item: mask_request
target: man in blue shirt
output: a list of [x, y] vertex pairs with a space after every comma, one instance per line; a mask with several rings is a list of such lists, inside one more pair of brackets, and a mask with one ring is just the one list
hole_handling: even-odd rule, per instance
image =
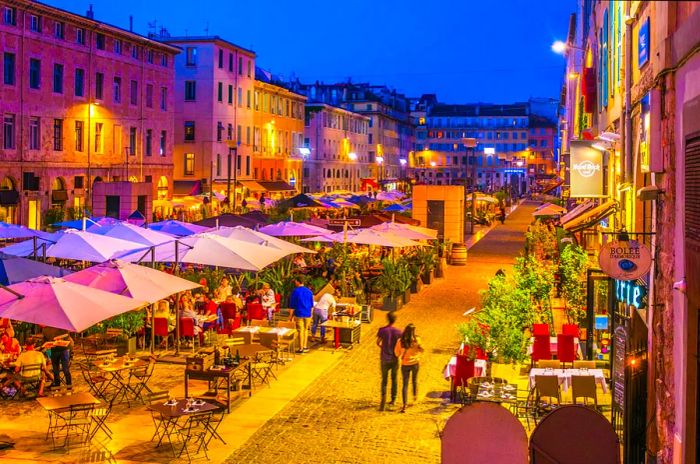
[[309, 351], [307, 346], [308, 336], [312, 313], [312, 309], [314, 305], [313, 294], [309, 288], [305, 287], [302, 276], [296, 276], [294, 282], [296, 287], [292, 292], [290, 298], [290, 306], [293, 310], [290, 320], [295, 320], [297, 330], [299, 334], [300, 345], [297, 353], [305, 353]]

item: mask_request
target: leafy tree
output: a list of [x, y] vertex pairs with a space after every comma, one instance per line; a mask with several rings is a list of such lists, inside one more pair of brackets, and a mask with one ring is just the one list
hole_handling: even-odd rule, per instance
[[523, 257], [517, 258], [514, 268], [514, 276], [518, 287], [526, 291], [531, 295], [532, 303], [536, 308], [536, 319], [551, 325], [553, 321], [551, 306], [550, 296], [555, 284], [554, 274], [555, 266], [547, 262], [542, 262], [537, 260], [534, 255], [530, 254]]
[[577, 245], [568, 245], [562, 251], [560, 255], [559, 266], [559, 273], [561, 281], [561, 294], [565, 301], [565, 308], [568, 320], [573, 323], [582, 323], [585, 318], [586, 294], [585, 284], [586, 278], [586, 273], [589, 266], [589, 262], [587, 254], [584, 249]]

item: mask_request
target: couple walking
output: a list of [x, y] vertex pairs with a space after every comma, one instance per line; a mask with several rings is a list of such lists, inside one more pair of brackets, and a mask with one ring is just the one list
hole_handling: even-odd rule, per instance
[[417, 380], [420, 358], [424, 350], [419, 339], [416, 335], [414, 324], [408, 324], [403, 332], [394, 326], [396, 319], [396, 313], [392, 311], [387, 314], [388, 325], [380, 328], [377, 335], [377, 344], [381, 349], [380, 359], [382, 380], [381, 385], [381, 397], [380, 412], [386, 408], [386, 392], [389, 374], [391, 374], [391, 400], [388, 405], [394, 405], [397, 394], [397, 373], [400, 362], [402, 375], [402, 408], [400, 412], [406, 412], [409, 379], [412, 381], [413, 400], [417, 402]]

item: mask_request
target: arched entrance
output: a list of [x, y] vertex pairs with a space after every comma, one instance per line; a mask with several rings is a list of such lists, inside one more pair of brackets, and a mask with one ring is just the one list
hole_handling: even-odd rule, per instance
[[65, 209], [66, 202], [68, 198], [67, 194], [66, 181], [61, 177], [57, 177], [52, 181], [51, 188], [51, 208]]
[[16, 182], [10, 176], [5, 176], [0, 184], [0, 221], [10, 223], [17, 223], [17, 214], [19, 199], [19, 193], [16, 188]]
[[158, 181], [157, 186], [157, 199], [167, 199], [168, 195], [168, 180], [166, 176], [161, 176]]

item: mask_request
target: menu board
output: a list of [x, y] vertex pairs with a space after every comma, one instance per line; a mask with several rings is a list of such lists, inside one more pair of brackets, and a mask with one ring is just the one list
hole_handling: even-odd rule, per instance
[[624, 411], [625, 399], [625, 376], [626, 356], [627, 332], [624, 327], [616, 327], [613, 338], [613, 353], [614, 357], [612, 363], [612, 397], [613, 405]]

